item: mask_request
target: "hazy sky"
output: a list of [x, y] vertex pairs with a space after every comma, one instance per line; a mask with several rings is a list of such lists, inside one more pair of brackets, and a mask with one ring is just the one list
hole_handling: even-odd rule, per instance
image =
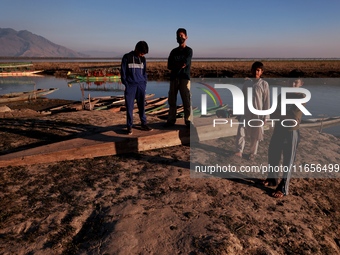
[[12, 28], [16, 30], [27, 30], [35, 34], [40, 35], [51, 41], [76, 51], [95, 50], [122, 54], [133, 49], [136, 43], [141, 40], [145, 40], [149, 45], [150, 50], [147, 57], [167, 57], [171, 49], [177, 46], [175, 33], [178, 27], [186, 27], [189, 37], [187, 43], [194, 51], [194, 57], [235, 57], [256, 58], [277, 57], [322, 58], [340, 57], [340, 0], [293, 0], [277, 1], [273, 0], [193, 1], [174, 0], [168, 1], [144, 0], [143, 1], [103, 0], [0, 0], [0, 28]]

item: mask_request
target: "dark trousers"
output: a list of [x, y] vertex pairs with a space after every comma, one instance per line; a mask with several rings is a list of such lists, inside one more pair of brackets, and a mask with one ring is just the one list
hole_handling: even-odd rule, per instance
[[177, 95], [179, 90], [182, 101], [184, 109], [184, 116], [185, 122], [186, 124], [190, 123], [192, 117], [191, 114], [191, 99], [190, 84], [191, 86], [190, 80], [182, 79], [177, 79], [170, 81], [170, 88], [168, 94], [169, 113], [167, 122], [174, 124], [176, 122], [177, 108]]
[[147, 123], [145, 112], [145, 94], [146, 86], [144, 85], [127, 85], [124, 92], [126, 110], [127, 112], [126, 117], [127, 117], [126, 121], [127, 125], [128, 128], [132, 128], [133, 124], [133, 116], [134, 102], [136, 98], [136, 100], [139, 112], [139, 117], [141, 121], [141, 124], [144, 125]]
[[275, 129], [271, 139], [268, 151], [268, 163], [271, 168], [268, 174], [268, 181], [276, 185], [278, 184], [279, 176], [280, 172], [282, 172], [278, 170], [274, 172], [272, 168], [276, 166], [279, 167], [280, 165], [281, 157], [283, 154], [282, 170], [283, 168], [283, 176], [281, 181], [275, 190], [281, 191], [284, 195], [288, 195], [289, 191], [289, 184], [291, 176], [293, 169], [295, 159], [298, 145], [300, 139], [300, 135], [298, 130], [288, 131], [285, 129], [279, 128], [281, 130]]

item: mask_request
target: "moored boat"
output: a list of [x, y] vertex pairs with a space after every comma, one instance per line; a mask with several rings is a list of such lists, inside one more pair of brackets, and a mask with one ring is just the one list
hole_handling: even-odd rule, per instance
[[24, 92], [16, 92], [0, 95], [0, 103], [6, 103], [18, 101], [33, 100], [37, 98], [45, 96], [52, 93], [57, 90], [59, 89], [57, 88], [51, 88], [49, 89], [40, 89]]
[[120, 81], [120, 76], [118, 75], [99, 76], [83, 76], [77, 75], [79, 76], [75, 76], [75, 80], [76, 79], [80, 82], [87, 82], [104, 81]]
[[206, 113], [205, 115], [202, 115], [201, 110], [199, 109], [194, 110], [193, 112], [193, 116], [197, 117], [199, 116], [204, 117], [202, 116], [209, 116], [216, 115], [216, 112], [220, 110], [224, 110], [227, 109], [228, 105], [226, 104], [224, 104], [219, 106], [209, 107], [207, 108]]
[[[169, 112], [169, 108], [164, 108], [166, 109], [162, 109], [155, 111], [153, 111], [147, 114], [151, 115], [161, 116], [164, 115], [168, 115]], [[177, 105], [177, 114], [178, 114], [184, 111], [184, 109], [183, 105], [179, 105], [178, 107]]]
[[[125, 106], [125, 101], [124, 96], [114, 96], [112, 97], [106, 97], [101, 100], [95, 105], [94, 110], [102, 110], [109, 109], [112, 111], [119, 111], [124, 110]], [[146, 94], [145, 97], [145, 99], [149, 99], [153, 97], [156, 94]], [[114, 108], [116, 109], [113, 109]]]
[[331, 117], [312, 119], [303, 119], [300, 124], [300, 127], [305, 127], [309, 128], [316, 127], [320, 127], [324, 126], [340, 124], [340, 116], [335, 116], [337, 117]]
[[33, 70], [33, 64], [24, 62], [20, 63], [19, 62], [17, 63], [1, 63], [0, 66], [0, 77], [19, 76], [35, 76], [39, 73], [43, 72], [43, 70]]
[[[150, 99], [145, 101], [145, 112], [148, 113], [152, 112], [153, 111], [159, 110], [165, 107], [166, 105], [166, 101], [169, 99], [166, 97], [159, 97], [161, 98]], [[137, 104], [135, 102], [134, 108], [134, 112], [137, 112], [138, 110]], [[123, 105], [120, 109], [120, 111], [126, 111], [126, 107], [124, 106]]]
[[91, 67], [81, 68], [83, 71], [79, 73], [73, 73], [69, 72], [67, 75], [68, 78], [77, 80], [77, 82], [99, 82], [104, 81], [102, 82], [109, 81], [120, 81], [120, 79], [119, 66], [109, 66], [105, 67]]
[[[164, 120], [168, 119], [169, 109], [170, 108], [165, 108], [167, 109], [162, 109], [159, 111], [149, 113], [149, 115], [155, 115], [160, 119]], [[178, 107], [177, 105], [176, 118], [183, 118], [184, 116], [184, 109], [183, 105], [179, 105]], [[195, 111], [199, 108], [197, 107], [192, 107], [192, 111]]]

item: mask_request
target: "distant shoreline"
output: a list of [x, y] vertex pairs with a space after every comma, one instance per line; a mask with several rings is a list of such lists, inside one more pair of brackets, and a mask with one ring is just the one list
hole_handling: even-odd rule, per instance
[[[241, 78], [249, 76], [251, 66], [254, 61], [262, 61], [265, 67], [264, 78], [294, 77], [317, 78], [340, 78], [340, 58], [328, 59], [298, 59], [282, 59], [276, 58], [268, 59], [222, 58], [194, 58], [192, 61], [191, 78], [218, 78], [222, 77], [237, 78]], [[83, 68], [106, 68], [115, 66], [119, 67], [121, 59], [116, 58], [16, 58], [0, 57], [0, 62], [32, 62], [34, 70], [44, 70], [44, 74], [49, 75], [53, 75], [57, 77], [66, 77], [68, 72], [83, 72]], [[167, 68], [167, 59], [161, 58], [147, 58], [147, 69], [149, 80], [168, 80], [170, 72]]]
[[[265, 71], [263, 77], [271, 78], [286, 77], [297, 77], [295, 76], [313, 78], [340, 78], [340, 60], [296, 60], [288, 60], [259, 60], [264, 63]], [[222, 60], [216, 61], [205, 60], [207, 61], [198, 61], [192, 60], [191, 77], [194, 78], [204, 77], [209, 78], [221, 77], [240, 78], [250, 76], [250, 68], [254, 60], [226, 61]], [[61, 77], [65, 76], [68, 71], [74, 72], [78, 72], [82, 71], [82, 68], [101, 68], [111, 66], [116, 66], [120, 64], [120, 60], [116, 61], [112, 60], [107, 62], [101, 61], [81, 61], [79, 58], [79, 61], [70, 62], [62, 61], [48, 62], [32, 61], [35, 70], [45, 70], [45, 73]], [[150, 79], [168, 79], [169, 73], [166, 60], [158, 61], [150, 61], [148, 58], [147, 67], [148, 75]]]
[[[109, 57], [105, 58], [101, 57], [96, 58], [96, 57], [77, 58], [57, 57], [6, 57], [0, 56], [0, 62], [12, 61], [17, 62], [17, 61], [26, 62], [85, 62], [121, 62], [121, 57]], [[192, 62], [203, 61], [209, 61], [213, 62], [228, 61], [226, 62], [233, 61], [231, 62], [238, 61], [265, 61], [263, 62], [272, 61], [340, 61], [340, 58], [248, 58], [226, 57], [193, 57]], [[167, 57], [147, 57], [147, 61], [167, 61]]]

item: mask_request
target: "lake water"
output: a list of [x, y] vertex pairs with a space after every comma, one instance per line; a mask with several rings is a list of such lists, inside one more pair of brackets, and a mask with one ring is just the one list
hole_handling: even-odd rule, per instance
[[[59, 90], [47, 96], [47, 98], [74, 100], [82, 100], [83, 95], [86, 98], [100, 96], [122, 95], [124, 86], [117, 82], [105, 83], [100, 85], [92, 83], [70, 83], [70, 80], [59, 78], [52, 76], [44, 76], [42, 77], [0, 77], [0, 94], [4, 94], [14, 92], [27, 91], [40, 88], [59, 88]], [[311, 99], [305, 107], [312, 113], [312, 116], [304, 116], [304, 118], [308, 118], [331, 117], [340, 116], [340, 78], [314, 78], [312, 79], [304, 79], [305, 84], [303, 88], [309, 89], [311, 95]], [[207, 101], [208, 107], [215, 105], [214, 100], [218, 101], [217, 96], [207, 85], [214, 87], [215, 84], [232, 84], [241, 88], [245, 79], [220, 78], [202, 79], [192, 79], [191, 87], [192, 97], [192, 102], [193, 106], [201, 107], [201, 94], [207, 94]], [[153, 93], [156, 97], [167, 96], [169, 87], [169, 81], [149, 81], [147, 85], [147, 93]], [[232, 108], [232, 96], [228, 89], [215, 89], [221, 98], [223, 104], [227, 104]], [[266, 79], [271, 87], [276, 87], [287, 86], [293, 81], [287, 78], [273, 79]], [[324, 131], [340, 137], [340, 125], [324, 129]], [[178, 103], [182, 103], [180, 97], [178, 97]]]

